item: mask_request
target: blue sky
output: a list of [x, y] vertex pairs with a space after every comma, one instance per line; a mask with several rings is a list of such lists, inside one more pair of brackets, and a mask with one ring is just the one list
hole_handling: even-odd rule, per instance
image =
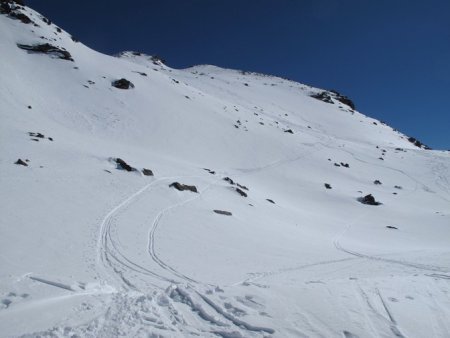
[[27, 0], [26, 3], [46, 16], [89, 46], [104, 53], [112, 54], [125, 50], [133, 50], [162, 56], [170, 67], [181, 68], [196, 64], [209, 64], [282, 76], [325, 89], [335, 89], [353, 99], [358, 109], [365, 114], [379, 119], [437, 149], [450, 149], [450, 27], [450, 0], [389, 0], [137, 0], [131, 1], [99, 0], [95, 1]]

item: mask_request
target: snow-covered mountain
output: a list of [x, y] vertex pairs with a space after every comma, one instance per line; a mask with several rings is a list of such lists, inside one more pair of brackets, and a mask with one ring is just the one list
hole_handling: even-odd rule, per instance
[[450, 152], [426, 150], [422, 144], [357, 111], [345, 96], [276, 77], [203, 65], [181, 70], [168, 68], [160, 58], [127, 51], [113, 58], [88, 48], [40, 14], [11, 0], [0, 0], [0, 185], [0, 337], [57, 337], [450, 337]]

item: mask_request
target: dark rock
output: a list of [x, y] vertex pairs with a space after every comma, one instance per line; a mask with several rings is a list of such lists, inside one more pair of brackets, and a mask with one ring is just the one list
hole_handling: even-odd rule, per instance
[[393, 226], [386, 226], [386, 228], [391, 229], [399, 229], [397, 227]]
[[10, 18], [18, 20], [25, 24], [29, 24], [34, 22], [28, 17], [28, 16], [23, 13], [19, 12], [11, 12], [9, 15]]
[[249, 191], [249, 189], [245, 186], [238, 183], [235, 184], [242, 189]]
[[318, 93], [310, 95], [311, 97], [315, 98], [324, 102], [333, 104], [333, 98], [344, 104], [348, 106], [352, 109], [355, 109], [355, 106], [352, 100], [345, 96], [334, 90], [328, 91], [330, 92], [325, 91]]
[[428, 146], [424, 144], [415, 138], [413, 137], [409, 137], [408, 140], [409, 142], [414, 144], [416, 146], [420, 148], [427, 149], [427, 150], [431, 150], [432, 149]]
[[246, 193], [242, 190], [238, 188], [235, 188], [235, 189], [241, 196], [246, 197], [247, 197], [247, 193]]
[[347, 163], [340, 162], [341, 166], [348, 168], [349, 168], [349, 164]]
[[153, 55], [155, 56], [151, 56], [151, 61], [152, 59], [153, 64], [157, 65], [161, 65], [161, 64], [165, 65], [166, 64], [166, 60], [160, 57], [161, 56]]
[[70, 53], [67, 51], [61, 48], [52, 45], [47, 43], [43, 44], [29, 45], [20, 44], [17, 44], [18, 47], [22, 49], [26, 50], [32, 53], [42, 53], [61, 59], [70, 61], [74, 61]]
[[226, 178], [222, 179], [228, 182], [233, 185], [234, 185], [234, 181], [230, 178], [228, 177], [224, 177]]
[[325, 183], [324, 185], [326, 189], [332, 189], [331, 185], [329, 183]]
[[398, 185], [395, 185], [394, 188], [397, 189], [402, 189], [402, 187]]
[[334, 163], [334, 166], [339, 167], [341, 166], [337, 163]]
[[18, 20], [25, 24], [34, 23], [28, 16], [18, 10], [21, 9], [20, 5], [24, 6], [23, 5], [23, 2], [19, 0], [18, 1], [10, 0], [1, 0], [0, 3], [0, 14], [8, 15], [9, 18], [13, 19]]
[[228, 211], [218, 210], [217, 209], [213, 210], [215, 213], [228, 216], [232, 216], [232, 213]]
[[14, 164], [25, 166], [29, 166], [28, 165], [26, 162], [19, 158]]
[[120, 158], [115, 159], [115, 161], [117, 164], [117, 169], [120, 169], [125, 170], [129, 172], [134, 171], [136, 171], [136, 169], [132, 167], [123, 160]]
[[46, 137], [42, 134], [38, 132], [37, 133], [31, 132], [27, 133], [29, 134], [29, 136], [40, 138], [44, 138]]
[[143, 167], [142, 172], [145, 176], [154, 176], [153, 172], [152, 171], [152, 170], [144, 168]]
[[184, 191], [187, 190], [195, 193], [199, 193], [198, 192], [196, 187], [192, 185], [192, 186], [179, 183], [180, 182], [173, 182], [173, 183], [169, 185], [169, 187], [173, 187], [176, 189], [180, 191]]
[[32, 105], [31, 107], [29, 104], [28, 109], [32, 109]]
[[330, 95], [326, 92], [325, 91], [323, 92], [310, 95], [311, 97], [316, 99], [327, 103], [334, 104], [333, 100], [332, 100]]
[[118, 89], [122, 89], [126, 90], [127, 89], [134, 88], [134, 84], [129, 81], [129, 80], [122, 78], [117, 80], [116, 80], [112, 82], [112, 86], [118, 88]]
[[363, 197], [358, 198], [358, 201], [362, 203], [362, 204], [371, 205], [380, 205], [381, 203], [375, 200], [375, 198], [370, 194]]
[[275, 204], [275, 202], [271, 199], [266, 199], [267, 201], [273, 204]]
[[294, 134], [292, 133], [295, 133], [291, 130], [293, 129], [288, 129], [283, 131], [286, 133]]
[[375, 180], [373, 183], [376, 185], [382, 185], [382, 182], [378, 180]]
[[42, 21], [48, 25], [51, 25], [52, 24], [51, 20], [50, 20], [47, 18], [46, 17], [42, 17]]

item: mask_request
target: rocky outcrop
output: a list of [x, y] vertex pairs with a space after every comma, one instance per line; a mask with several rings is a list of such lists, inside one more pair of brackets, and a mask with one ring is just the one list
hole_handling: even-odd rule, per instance
[[369, 205], [373, 205], [376, 206], [381, 204], [381, 203], [375, 200], [374, 196], [373, 196], [370, 194], [363, 197], [358, 198], [358, 201], [362, 203], [363, 204]]
[[318, 93], [314, 93], [310, 95], [313, 98], [317, 99], [326, 103], [334, 104], [333, 98], [334, 99], [346, 105], [352, 109], [353, 110], [355, 109], [355, 105], [352, 100], [345, 96], [334, 90], [330, 90], [332, 91], [323, 91]]
[[19, 158], [14, 164], [18, 165], [27, 166], [29, 165], [26, 163], [26, 162]]
[[117, 169], [124, 170], [129, 172], [134, 171], [136, 171], [136, 169], [132, 167], [128, 164], [122, 159], [120, 158], [116, 158], [115, 161], [117, 164]]
[[124, 78], [123, 78], [116, 80], [111, 83], [113, 87], [120, 89], [122, 89], [126, 90], [132, 88], [134, 88], [134, 84], [128, 80]]
[[18, 47], [22, 49], [26, 50], [31, 53], [40, 53], [49, 55], [52, 57], [64, 60], [73, 61], [74, 61], [70, 53], [63, 48], [57, 47], [50, 44], [48, 42], [44, 44], [27, 45], [23, 44], [17, 44]]
[[413, 144], [417, 147], [429, 150], [431, 149], [430, 147], [424, 144], [420, 141], [413, 137], [409, 137], [408, 140], [409, 142]]
[[190, 191], [196, 193], [198, 193], [196, 186], [192, 185], [188, 185], [182, 184], [178, 182], [173, 182], [173, 183], [168, 186], [171, 187], [172, 187], [180, 191]]
[[221, 215], [232, 216], [232, 213], [228, 211], [220, 210], [214, 209], [216, 210], [212, 210], [216, 213]]
[[143, 175], [148, 176], [154, 176], [154, 175], [152, 171], [152, 170], [144, 168], [142, 170]]
[[236, 192], [240, 194], [241, 196], [246, 197], [247, 197], [247, 193], [246, 193], [242, 190], [239, 188], [235, 188]]

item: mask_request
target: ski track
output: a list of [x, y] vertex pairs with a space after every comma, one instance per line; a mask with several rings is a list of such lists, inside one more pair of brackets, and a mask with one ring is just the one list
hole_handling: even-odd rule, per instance
[[[163, 216], [169, 211], [187, 204], [201, 197], [204, 192], [214, 184], [209, 185], [193, 197], [167, 207], [157, 214], [148, 233], [148, 245], [147, 250], [149, 255], [155, 263], [163, 269], [182, 281], [176, 280], [161, 275], [132, 261], [120, 251], [112, 234], [112, 227], [115, 216], [124, 210], [140, 196], [157, 184], [164, 181], [187, 178], [205, 178], [202, 176], [179, 176], [160, 178], [146, 185], [131, 195], [111, 210], [101, 222], [99, 238], [97, 242], [97, 267], [106, 274], [106, 280], [111, 276], [120, 283], [121, 291], [114, 294], [110, 304], [101, 319], [96, 320], [93, 328], [89, 329], [96, 332], [96, 336], [105, 337], [118, 334], [119, 328], [115, 325], [115, 321], [131, 309], [122, 305], [124, 303], [140, 294], [146, 294], [135, 286], [132, 282], [125, 278], [119, 269], [131, 270], [137, 273], [152, 277], [175, 286], [180, 294], [183, 293], [183, 298], [188, 299], [188, 290], [200, 296], [200, 298], [216, 315], [209, 315], [199, 303], [190, 302], [192, 311], [208, 322], [213, 325], [224, 326], [223, 323], [229, 323], [246, 332], [254, 334], [271, 333], [275, 332], [272, 328], [255, 326], [239, 319], [229, 314], [220, 306], [205, 296], [195, 288], [193, 284], [208, 286], [212, 285], [202, 283], [187, 276], [163, 261], [156, 252], [156, 231]], [[167, 290], [149, 281], [147, 283], [160, 292], [167, 293]], [[181, 288], [180, 282], [187, 282], [188, 289]], [[211, 320], [217, 315], [222, 318], [225, 322], [218, 319]], [[232, 334], [224, 331], [223, 334]], [[173, 313], [178, 312], [172, 308]], [[216, 181], [222, 181], [222, 177]]]

